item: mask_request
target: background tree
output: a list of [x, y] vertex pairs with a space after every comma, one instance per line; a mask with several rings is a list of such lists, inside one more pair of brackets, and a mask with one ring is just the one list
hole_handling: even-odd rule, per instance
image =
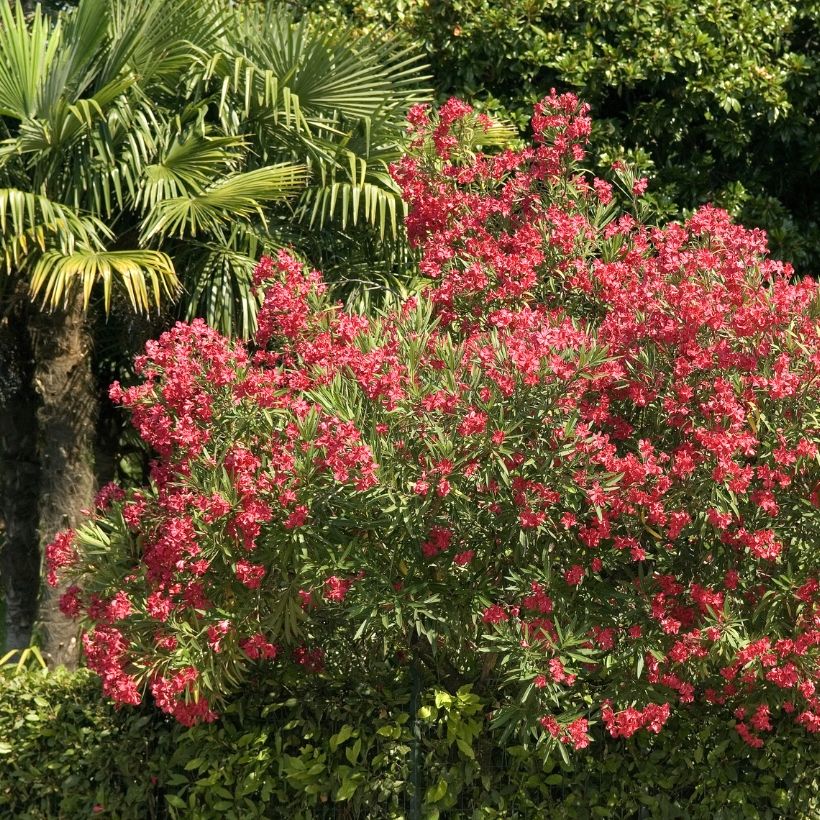
[[[254, 327], [256, 306], [249, 275], [258, 255], [286, 243], [315, 252], [314, 233], [323, 233], [335, 256], [382, 247], [378, 255], [385, 275], [399, 270], [401, 200], [384, 164], [393, 157], [404, 110], [421, 93], [419, 61], [394, 46], [305, 20], [297, 23], [280, 7], [246, 8], [218, 0], [184, 0], [171, 6], [158, 0], [82, 0], [76, 9], [49, 18], [38, 9], [26, 19], [21, 7], [0, 6], [0, 232], [7, 276], [3, 279], [4, 350], [3, 373], [4, 515], [8, 537], [4, 556], [9, 646], [27, 644], [35, 611], [37, 546], [93, 504], [95, 428], [100, 405], [86, 311], [108, 312], [120, 293], [131, 310], [143, 312], [184, 293], [180, 309], [186, 316], [203, 315], [226, 333], [248, 334]], [[71, 660], [73, 635], [60, 630], [53, 618], [54, 601], [49, 597], [40, 608], [44, 644], [52, 662]]]
[[775, 0], [766, 4], [741, 0], [643, 0], [638, 5], [607, 0], [460, 0], [454, 3], [437, 0], [298, 0], [301, 8], [340, 16], [368, 29], [399, 31], [427, 53], [440, 99], [456, 95], [525, 126], [533, 103], [553, 87], [573, 89], [592, 105], [595, 121], [590, 160], [605, 166], [623, 154], [653, 178], [650, 196], [667, 216], [676, 216], [710, 200], [726, 208], [745, 223], [767, 229], [775, 256], [792, 261], [799, 272], [820, 272], [820, 177], [820, 132], [817, 127], [820, 78], [820, 5], [814, 0]]

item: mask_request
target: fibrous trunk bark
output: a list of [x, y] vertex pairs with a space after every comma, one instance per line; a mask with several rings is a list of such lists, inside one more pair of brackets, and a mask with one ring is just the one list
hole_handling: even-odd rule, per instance
[[21, 649], [30, 645], [37, 608], [40, 561], [37, 526], [38, 518], [39, 468], [37, 452], [37, 397], [32, 388], [32, 359], [26, 323], [25, 306], [18, 303], [17, 307], [10, 309], [0, 324], [0, 506], [5, 532], [4, 545], [0, 554], [0, 570], [5, 601], [5, 630], [4, 650]]
[[[37, 447], [40, 470], [39, 515], [39, 535], [41, 547], [45, 547], [60, 530], [77, 527], [82, 518], [82, 511], [92, 509], [95, 488], [94, 461], [94, 438], [99, 402], [91, 365], [91, 344], [79, 295], [67, 308], [53, 313], [38, 313], [30, 322], [34, 365], [33, 383], [40, 401], [37, 413], [38, 440]], [[38, 620], [44, 657], [50, 666], [76, 666], [79, 654], [77, 626], [60, 614], [58, 603], [64, 587], [53, 589], [44, 585], [40, 600]]]

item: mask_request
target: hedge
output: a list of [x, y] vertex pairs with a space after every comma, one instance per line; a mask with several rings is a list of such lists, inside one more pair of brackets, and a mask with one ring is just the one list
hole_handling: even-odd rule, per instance
[[350, 691], [320, 680], [310, 691], [271, 690], [263, 684], [233, 703], [218, 723], [185, 729], [150, 708], [116, 710], [101, 699], [98, 682], [88, 673], [58, 671], [0, 677], [0, 816], [20, 818], [249, 818], [254, 817], [321, 818], [588, 818], [820, 818], [820, 745], [802, 735], [780, 733], [759, 750], [751, 749], [726, 727], [730, 719], [702, 721], [697, 713], [672, 719], [659, 737], [641, 733], [628, 740], [600, 740], [600, 754], [571, 761], [534, 754], [514, 739], [504, 742], [485, 725], [489, 706], [467, 689], [449, 693], [426, 682], [413, 711], [410, 681]]

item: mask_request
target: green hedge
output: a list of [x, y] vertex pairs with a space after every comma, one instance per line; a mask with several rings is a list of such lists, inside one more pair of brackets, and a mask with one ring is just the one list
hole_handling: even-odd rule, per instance
[[644, 734], [629, 741], [604, 741], [569, 761], [548, 759], [511, 741], [502, 747], [486, 727], [486, 706], [466, 689], [452, 695], [429, 687], [418, 699], [417, 721], [412, 720], [409, 690], [373, 689], [345, 690], [320, 681], [310, 693], [247, 693], [218, 723], [187, 730], [147, 710], [115, 710], [100, 699], [98, 683], [86, 672], [71, 673], [27, 673], [0, 679], [0, 816], [17, 818], [156, 817], [226, 818], [516, 818], [653, 817], [664, 818], [820, 818], [820, 743], [806, 735], [781, 733], [761, 750], [748, 749], [725, 721], [702, 723], [697, 714], [671, 722], [658, 737]]

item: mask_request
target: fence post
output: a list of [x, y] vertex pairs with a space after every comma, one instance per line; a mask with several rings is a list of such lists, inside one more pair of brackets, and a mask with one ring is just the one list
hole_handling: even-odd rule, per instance
[[408, 820], [421, 820], [421, 791], [422, 787], [420, 757], [420, 729], [417, 718], [417, 714], [420, 707], [420, 678], [415, 657], [413, 657], [410, 670], [412, 687], [411, 691], [410, 714], [413, 737], [411, 748], [410, 773], [410, 778], [413, 788], [409, 809]]

